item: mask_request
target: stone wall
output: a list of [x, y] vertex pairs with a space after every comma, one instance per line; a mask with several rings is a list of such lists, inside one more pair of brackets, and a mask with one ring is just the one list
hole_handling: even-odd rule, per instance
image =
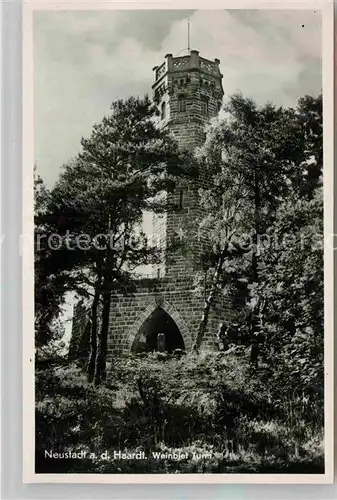
[[[186, 351], [191, 350], [194, 342], [204, 306], [204, 298], [202, 294], [195, 291], [190, 282], [181, 278], [174, 287], [168, 279], [150, 281], [139, 288], [137, 292], [131, 296], [119, 295], [114, 295], [112, 299], [109, 332], [109, 354], [116, 352], [131, 352], [138, 341], [141, 328], [143, 324], [157, 307], [164, 309], [176, 323], [183, 338]], [[230, 321], [233, 316], [233, 311], [230, 304], [224, 298], [218, 297], [215, 306], [211, 310], [203, 344], [203, 348], [216, 348], [216, 334], [222, 321]]]

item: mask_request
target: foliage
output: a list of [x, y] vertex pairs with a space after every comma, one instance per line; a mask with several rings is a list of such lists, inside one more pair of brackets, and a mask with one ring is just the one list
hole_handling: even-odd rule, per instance
[[[201, 206], [205, 215], [200, 222], [201, 229], [207, 236], [205, 251], [201, 256], [203, 271], [212, 276], [196, 343], [200, 347], [209, 312], [215, 301], [216, 293], [236, 281], [246, 277], [249, 281], [258, 282], [258, 238], [272, 220], [277, 206], [290, 189], [289, 184], [293, 164], [299, 154], [299, 149], [293, 137], [294, 112], [290, 109], [277, 108], [269, 104], [259, 109], [252, 100], [243, 98], [240, 94], [231, 96], [226, 108], [227, 117], [210, 126], [205, 145], [199, 151], [199, 164], [211, 172], [210, 185], [201, 191]], [[243, 256], [249, 252], [250, 262]], [[205, 253], [208, 266], [205, 270]]]
[[[52, 191], [43, 220], [50, 233], [54, 233], [59, 244], [56, 252], [51, 249], [49, 264], [60, 280], [65, 280], [69, 289], [85, 297], [92, 297], [93, 305], [91, 310], [92, 328], [92, 349], [88, 366], [90, 380], [95, 374], [95, 383], [99, 384], [105, 376], [106, 353], [111, 293], [132, 288], [132, 281], [138, 268], [156, 259], [158, 252], [148, 244], [146, 236], [139, 226], [145, 210], [163, 211], [167, 209], [165, 202], [160, 203], [157, 198], [163, 190], [173, 189], [175, 176], [188, 174], [188, 164], [169, 134], [157, 128], [154, 120], [157, 109], [148, 97], [115, 101], [112, 105], [112, 113], [95, 126], [90, 137], [82, 140], [82, 150], [78, 157], [65, 166], [58, 182]], [[98, 314], [101, 320], [98, 333]]]
[[[231, 472], [321, 472], [323, 464], [321, 443], [322, 437], [322, 425], [297, 396], [292, 398], [292, 411], [296, 418], [289, 419], [288, 400], [268, 386], [262, 373], [251, 376], [248, 363], [249, 355], [245, 349], [239, 349], [231, 354], [204, 353], [177, 358], [173, 355], [165, 359], [154, 354], [128, 356], [116, 359], [109, 370], [105, 385], [96, 388], [87, 382], [84, 374], [74, 365], [53, 367], [36, 373], [37, 412], [37, 471], [90, 472], [100, 473]], [[56, 452], [85, 450], [96, 455], [93, 459], [53, 460], [44, 458], [44, 449]], [[144, 452], [149, 459], [122, 459], [108, 460], [100, 455], [106, 451], [111, 458], [115, 451]], [[174, 453], [188, 453], [188, 458], [177, 460], [171, 458], [161, 459], [153, 457], [152, 452]], [[309, 403], [320, 412], [321, 398], [316, 394]]]
[[[36, 364], [36, 456], [37, 472], [155, 473], [210, 472], [320, 472], [324, 470], [323, 449], [323, 292], [322, 99], [305, 96], [294, 109], [277, 108], [269, 104], [260, 108], [251, 100], [235, 95], [230, 98], [225, 119], [210, 126], [205, 145], [198, 151], [197, 162], [210, 173], [211, 185], [201, 191], [200, 205], [205, 216], [199, 220], [203, 246], [196, 283], [207, 296], [196, 338], [195, 352], [184, 355], [155, 353], [116, 357], [106, 371], [107, 337], [111, 292], [131, 290], [138, 266], [161, 259], [148, 245], [139, 226], [144, 209], [160, 213], [171, 209], [162, 193], [173, 189], [178, 176], [192, 175], [190, 158], [181, 154], [171, 136], [155, 127], [155, 108], [148, 98], [114, 102], [111, 115], [95, 126], [90, 137], [82, 140], [82, 151], [74, 161], [66, 165], [58, 183], [50, 194], [36, 179], [36, 234], [54, 232], [61, 238], [62, 248], [56, 252], [44, 241], [36, 263], [38, 340], [45, 345]], [[84, 297], [92, 297], [91, 316], [91, 374], [88, 379], [80, 367], [67, 361], [59, 351], [57, 315], [66, 290], [75, 290]], [[210, 311], [219, 295], [230, 297], [244, 319], [238, 327], [245, 333], [244, 345], [236, 345], [235, 335], [228, 335], [226, 352], [210, 353], [200, 351]], [[83, 460], [46, 460], [45, 449], [57, 452], [84, 450], [95, 455]], [[104, 458], [103, 451], [113, 456], [114, 450], [146, 453], [149, 460]], [[155, 458], [152, 453], [187, 453], [189, 459]], [[76, 241], [89, 235], [89, 245], [86, 250], [76, 247]], [[67, 242], [74, 247], [71, 251], [63, 245]], [[91, 385], [94, 368], [96, 387]], [[98, 246], [92, 243], [99, 232]], [[103, 246], [109, 238], [113, 245]]]
[[266, 300], [266, 313], [264, 318], [265, 340], [263, 355], [270, 364], [274, 364], [278, 384], [288, 388], [291, 394], [295, 389], [307, 392], [309, 388], [318, 387], [323, 388], [324, 347], [324, 314], [323, 301], [324, 297], [323, 252], [323, 202], [321, 189], [317, 189], [312, 200], [288, 200], [279, 209], [275, 223], [271, 229], [271, 247], [262, 253], [260, 268], [260, 281], [256, 287], [252, 289], [252, 294], [263, 294]]
[[[225, 118], [214, 123], [209, 128], [205, 145], [198, 152], [200, 165], [212, 173], [209, 188], [201, 190], [201, 205], [205, 214], [199, 225], [207, 237], [199, 264], [199, 284], [204, 283], [206, 299], [198, 333], [199, 347], [206, 327], [209, 311], [213, 306], [216, 294], [229, 296], [235, 306], [246, 309], [245, 329], [251, 337], [253, 361], [258, 361], [261, 340], [265, 337], [265, 357], [272, 365], [274, 352], [284, 351], [282, 359], [286, 360], [289, 353], [294, 348], [302, 364], [310, 368], [311, 377], [318, 375], [318, 366], [322, 366], [323, 349], [322, 336], [323, 292], [322, 259], [322, 246], [319, 241], [322, 231], [322, 97], [314, 98], [307, 96], [299, 100], [296, 109], [277, 107], [268, 104], [259, 108], [254, 102], [239, 95], [234, 95], [228, 101]], [[313, 249], [284, 246], [274, 250], [274, 242], [287, 236], [300, 246], [304, 235], [317, 246]], [[296, 329], [286, 319], [289, 315], [300, 322], [297, 333], [296, 348], [288, 343], [288, 338], [294, 335]], [[280, 285], [287, 290], [287, 301], [277, 300]], [[316, 339], [311, 348], [299, 340], [301, 336]]]
[[53, 341], [62, 335], [63, 329], [59, 323], [58, 319], [61, 312], [64, 296], [66, 291], [64, 279], [62, 275], [53, 273], [49, 264], [51, 253], [45, 240], [46, 232], [46, 227], [43, 221], [50, 198], [50, 194], [37, 171], [37, 166], [34, 166], [34, 246], [35, 252], [34, 271], [35, 293], [35, 337], [36, 347], [46, 347], [48, 343]]

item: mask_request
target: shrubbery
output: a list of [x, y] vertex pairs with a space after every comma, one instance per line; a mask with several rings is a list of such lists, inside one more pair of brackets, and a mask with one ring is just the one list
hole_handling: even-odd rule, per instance
[[[221, 353], [202, 353], [198, 356], [188, 355], [179, 358], [162, 356], [157, 354], [124, 356], [119, 358], [109, 367], [106, 385], [96, 388], [87, 383], [85, 375], [75, 364], [65, 366], [55, 365], [51, 369], [36, 370], [36, 472], [150, 473], [227, 472], [323, 472], [322, 425], [322, 396], [318, 393], [293, 397], [290, 404], [286, 394], [274, 392], [272, 384], [268, 384], [268, 375], [262, 369], [252, 374], [249, 367], [247, 350], [241, 348], [228, 355]], [[57, 452], [86, 450], [97, 454], [97, 459], [55, 460], [43, 457], [46, 449]], [[149, 460], [103, 460], [99, 455], [106, 450], [111, 454], [115, 450], [134, 452], [144, 450]], [[152, 458], [152, 451], [189, 453], [189, 460], [160, 460]], [[203, 454], [211, 454], [204, 459]]]

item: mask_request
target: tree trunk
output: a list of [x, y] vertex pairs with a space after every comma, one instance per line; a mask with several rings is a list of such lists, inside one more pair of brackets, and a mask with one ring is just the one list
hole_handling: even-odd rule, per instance
[[[253, 282], [257, 283], [259, 278], [258, 271], [258, 262], [259, 252], [258, 245], [260, 238], [260, 231], [261, 227], [260, 218], [261, 203], [259, 182], [257, 172], [255, 166], [254, 181], [254, 226], [255, 224], [254, 238], [255, 250], [252, 256], [252, 275]], [[257, 304], [252, 313], [251, 318], [251, 345], [250, 364], [254, 366], [258, 366], [259, 348], [259, 342], [260, 338], [259, 331], [259, 322], [257, 318], [259, 317], [260, 299], [258, 299]]]
[[108, 339], [109, 319], [110, 313], [111, 295], [111, 291], [105, 289], [103, 297], [102, 319], [100, 331], [98, 339], [97, 352], [96, 356], [95, 365], [94, 382], [95, 386], [100, 385], [101, 382], [105, 380], [106, 376], [106, 363], [107, 351]]
[[213, 304], [215, 292], [215, 288], [212, 284], [212, 288], [205, 302], [202, 317], [199, 326], [195, 342], [192, 350], [198, 354], [203, 340], [207, 325], [208, 321], [209, 314], [212, 303]]
[[[109, 322], [111, 301], [112, 285], [113, 253], [110, 245], [107, 245], [107, 251], [105, 263], [105, 268], [102, 277], [102, 291], [101, 289], [103, 303], [102, 312], [102, 317], [97, 347], [97, 351], [95, 363], [94, 384], [96, 386], [100, 385], [102, 381], [104, 381], [106, 377], [106, 364], [108, 341]], [[111, 236], [112, 229], [111, 224], [111, 214], [108, 215], [108, 230]]]
[[261, 227], [260, 218], [261, 203], [260, 194], [260, 188], [258, 184], [258, 178], [255, 167], [254, 182], [254, 240], [255, 250], [252, 256], [252, 265], [253, 281], [256, 282], [258, 281], [258, 257], [259, 253], [258, 244], [260, 236], [260, 231]]
[[193, 348], [193, 352], [198, 353], [202, 344], [206, 329], [209, 315], [211, 307], [213, 304], [216, 292], [218, 286], [222, 268], [227, 250], [229, 244], [226, 244], [219, 257], [215, 272], [212, 281], [211, 289], [208, 296], [205, 300], [203, 312], [202, 316]]
[[88, 382], [93, 382], [94, 378], [96, 360], [97, 350], [97, 316], [100, 293], [99, 286], [99, 282], [97, 288], [96, 288], [94, 297], [91, 309], [91, 325], [90, 348], [90, 353], [88, 362], [87, 367], [87, 372]]

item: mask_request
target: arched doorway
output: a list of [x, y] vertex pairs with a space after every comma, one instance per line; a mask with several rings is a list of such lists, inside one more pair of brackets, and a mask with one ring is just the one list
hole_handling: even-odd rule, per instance
[[140, 328], [137, 338], [133, 345], [133, 351], [137, 352], [146, 351], [148, 352], [157, 350], [157, 337], [158, 333], [164, 333], [165, 337], [165, 350], [170, 353], [177, 349], [184, 349], [185, 347], [183, 338], [177, 325], [170, 315], [161, 307], [157, 307], [144, 322]]

